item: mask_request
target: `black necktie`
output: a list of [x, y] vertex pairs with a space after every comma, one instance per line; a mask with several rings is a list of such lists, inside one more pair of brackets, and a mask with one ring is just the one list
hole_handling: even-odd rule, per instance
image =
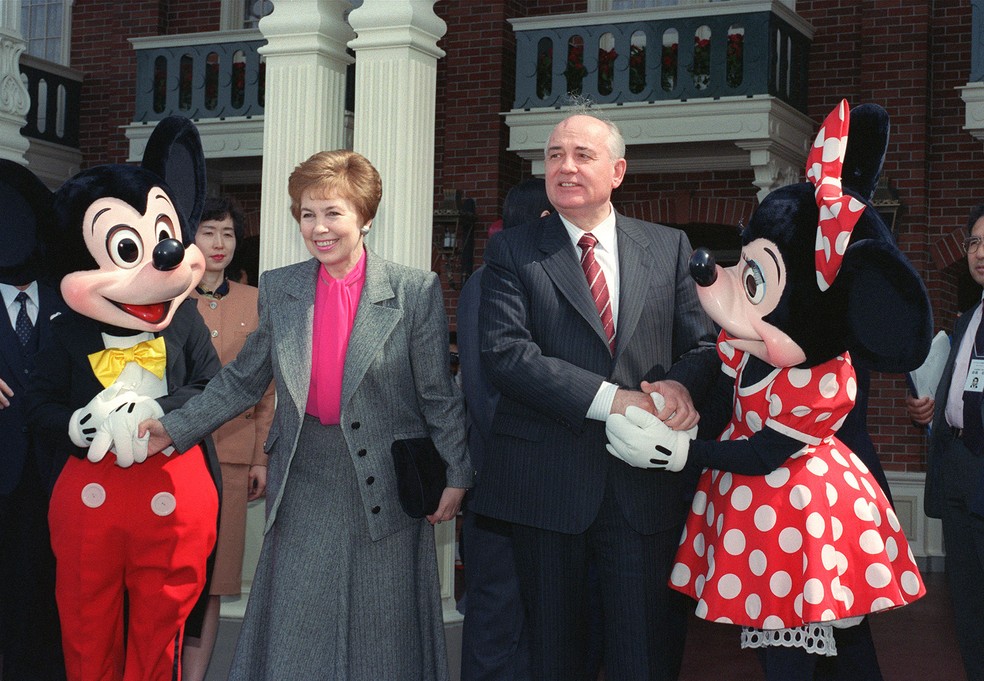
[[[982, 391], [968, 389], [963, 392], [963, 416], [964, 420], [962, 437], [965, 445], [972, 453], [979, 454], [984, 443], [984, 424], [981, 417]], [[969, 366], [973, 366], [974, 360], [984, 359], [984, 318], [977, 328]]]
[[28, 314], [27, 307], [27, 302], [30, 298], [25, 292], [20, 291], [15, 298], [15, 302], [20, 303], [20, 308], [16, 319], [15, 330], [18, 338], [22, 346], [27, 346], [30, 341], [33, 330], [33, 325]]

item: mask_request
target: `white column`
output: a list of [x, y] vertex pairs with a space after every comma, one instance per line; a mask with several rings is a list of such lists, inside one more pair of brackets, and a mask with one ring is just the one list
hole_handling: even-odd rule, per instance
[[269, 43], [259, 49], [266, 61], [266, 85], [264, 115], [263, 156], [260, 220], [262, 234], [260, 254], [260, 271], [301, 261], [309, 257], [290, 212], [287, 180], [296, 165], [318, 151], [343, 148], [345, 144], [344, 111], [346, 67], [353, 60], [346, 52], [346, 44], [353, 34], [344, 20], [344, 12], [352, 6], [347, 0], [277, 0], [274, 11], [259, 22], [259, 28]]
[[[445, 54], [436, 44], [446, 31], [445, 22], [433, 13], [434, 0], [364, 0], [363, 5], [350, 13], [349, 22], [358, 36], [348, 44], [356, 53], [356, 72], [354, 150], [366, 156], [380, 172], [383, 184], [383, 199], [367, 241], [373, 250], [387, 259], [427, 270], [431, 269], [436, 83], [436, 61]], [[461, 619], [455, 609], [454, 588], [454, 522], [437, 525], [436, 536], [445, 622]]]
[[350, 13], [349, 21], [358, 36], [348, 44], [356, 53], [356, 73], [354, 149], [368, 158], [380, 172], [383, 183], [383, 200], [367, 241], [372, 249], [385, 258], [424, 269], [431, 268], [436, 82], [436, 61], [445, 54], [436, 44], [446, 31], [445, 22], [433, 13], [434, 0], [364, 0], [363, 5]]
[[27, 164], [24, 155], [29, 146], [29, 141], [19, 132], [25, 124], [30, 102], [29, 94], [20, 73], [19, 60], [26, 47], [20, 28], [20, 1], [2, 0], [0, 4], [0, 157], [23, 164]]

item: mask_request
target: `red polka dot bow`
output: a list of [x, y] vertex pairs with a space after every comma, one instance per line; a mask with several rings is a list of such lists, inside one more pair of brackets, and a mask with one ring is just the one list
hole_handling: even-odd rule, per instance
[[806, 178], [816, 186], [815, 195], [819, 210], [819, 215], [815, 259], [818, 286], [822, 292], [827, 290], [834, 280], [839, 270], [854, 227], [865, 208], [865, 204], [854, 198], [843, 194], [841, 180], [843, 163], [846, 152], [850, 115], [847, 100], [842, 100], [838, 106], [827, 116], [819, 131], [807, 158]]

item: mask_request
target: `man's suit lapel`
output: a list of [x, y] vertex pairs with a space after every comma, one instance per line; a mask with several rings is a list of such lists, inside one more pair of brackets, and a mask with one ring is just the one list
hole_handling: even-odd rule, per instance
[[559, 291], [595, 331], [601, 341], [607, 345], [608, 341], [575, 249], [565, 228], [556, 212], [544, 220], [540, 232], [539, 249], [544, 255], [540, 263]]
[[39, 287], [39, 300], [40, 314], [38, 319], [39, 339], [39, 347], [43, 347], [46, 342], [50, 340], [51, 332], [51, 322], [52, 318], [60, 315], [65, 311], [65, 307], [57, 293], [52, 289], [43, 285]]
[[[2, 298], [0, 298], [0, 356], [10, 370], [10, 376], [20, 378], [23, 374], [26, 365], [19, 340], [11, 324], [6, 310], [2, 304]], [[21, 386], [13, 386], [17, 389]]]
[[652, 279], [650, 271], [653, 266], [652, 255], [646, 246], [646, 241], [640, 232], [641, 224], [627, 221], [620, 215], [616, 214], [616, 226], [618, 237], [619, 280], [618, 322], [616, 326], [616, 358], [624, 349], [627, 342], [632, 336], [640, 318]]
[[378, 303], [394, 298], [395, 294], [387, 274], [386, 262], [367, 248], [365, 280], [346, 354], [341, 400], [342, 410], [350, 400], [364, 377], [372, 361], [378, 354], [402, 316], [402, 310], [397, 307], [386, 307]]

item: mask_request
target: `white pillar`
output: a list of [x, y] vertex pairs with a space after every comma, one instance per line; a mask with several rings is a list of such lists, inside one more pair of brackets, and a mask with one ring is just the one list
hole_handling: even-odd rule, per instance
[[296, 165], [318, 151], [343, 148], [345, 144], [344, 107], [346, 67], [353, 60], [346, 52], [346, 44], [353, 34], [344, 20], [344, 12], [352, 6], [347, 0], [276, 0], [274, 11], [259, 21], [259, 28], [269, 43], [259, 49], [266, 61], [262, 181], [260, 219], [262, 235], [260, 253], [260, 271], [301, 261], [309, 257], [290, 212], [287, 180]]
[[23, 164], [27, 164], [24, 155], [29, 146], [29, 141], [19, 132], [25, 124], [30, 102], [29, 94], [20, 73], [19, 60], [26, 47], [20, 28], [20, 1], [2, 0], [0, 4], [0, 158], [11, 160]]
[[383, 183], [383, 200], [367, 241], [374, 250], [386, 259], [429, 270], [431, 265], [433, 201], [436, 76], [437, 59], [445, 55], [435, 44], [446, 32], [446, 24], [433, 11], [434, 0], [364, 0], [363, 5], [350, 13], [349, 21], [358, 36], [348, 44], [356, 53], [356, 73], [354, 149], [368, 158], [380, 172]]
[[[380, 172], [383, 184], [383, 199], [367, 241], [373, 250], [387, 259], [427, 270], [431, 268], [432, 243], [436, 77], [437, 59], [445, 55], [435, 44], [446, 32], [446, 23], [433, 12], [434, 0], [364, 0], [363, 5], [350, 13], [349, 22], [358, 36], [348, 44], [356, 53], [356, 72], [354, 150], [366, 156]], [[437, 525], [436, 536], [445, 622], [459, 621], [454, 598], [454, 522]]]

